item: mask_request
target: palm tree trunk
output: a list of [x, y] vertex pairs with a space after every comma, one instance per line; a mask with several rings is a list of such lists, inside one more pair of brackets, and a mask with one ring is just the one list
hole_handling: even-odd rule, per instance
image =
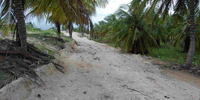
[[83, 27], [85, 25], [81, 24], [81, 30], [82, 36], [84, 36]]
[[58, 38], [61, 38], [60, 34], [61, 32], [60, 27], [60, 23], [58, 22], [56, 22], [56, 25]]
[[137, 54], [137, 42], [135, 42], [134, 45], [134, 54]]
[[160, 47], [160, 40], [158, 38], [156, 41], [159, 47]]
[[24, 15], [24, 11], [22, 3], [22, 0], [14, 0], [15, 10], [14, 8], [14, 13], [16, 17], [17, 21], [17, 35], [18, 39], [16, 39], [18, 44], [19, 42], [20, 44], [20, 45], [22, 49], [22, 50], [27, 51], [27, 38], [26, 29]]
[[135, 40], [133, 44], [130, 52], [134, 54], [138, 54], [139, 53], [138, 50], [138, 41]]
[[70, 19], [69, 26], [69, 30], [70, 38], [72, 38], [73, 26], [73, 24], [71, 20]]
[[92, 39], [94, 36], [94, 27], [92, 21], [90, 19], [90, 31], [91, 29], [90, 38]]
[[188, 52], [189, 51], [190, 43], [190, 37], [187, 33], [186, 35], [186, 39], [183, 41], [185, 42], [184, 45], [184, 51], [182, 52]]
[[185, 66], [187, 69], [192, 67], [192, 63], [194, 58], [195, 50], [195, 25], [194, 12], [195, 8], [194, 7], [194, 0], [190, 0], [190, 4], [191, 2], [190, 7], [190, 46], [187, 58], [186, 62], [186, 66]]

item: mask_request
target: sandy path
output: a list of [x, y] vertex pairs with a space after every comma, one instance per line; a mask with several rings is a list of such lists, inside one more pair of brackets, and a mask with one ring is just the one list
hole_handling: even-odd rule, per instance
[[[66, 57], [65, 54], [67, 54], [66, 51], [61, 52], [61, 59], [64, 63], [68, 73], [64, 75], [58, 72], [55, 73], [49, 76], [44, 77], [43, 79], [47, 84], [48, 89], [38, 87], [34, 85], [28, 86], [28, 92], [23, 95], [20, 94], [21, 89], [15, 87], [14, 89], [10, 90], [6, 93], [0, 93], [0, 100], [8, 99], [15, 100], [23, 97], [24, 99], [31, 100], [200, 100], [200, 89], [195, 86], [189, 84], [163, 75], [158, 67], [142, 59], [140, 56], [127, 54], [121, 54], [115, 49], [109, 46], [91, 41], [85, 38], [77, 37], [78, 33], [73, 33], [73, 37], [79, 44], [76, 49], [76, 53], [71, 54]], [[14, 93], [11, 91], [15, 89], [15, 94], [11, 94], [14, 95], [9, 97], [9, 93]]]

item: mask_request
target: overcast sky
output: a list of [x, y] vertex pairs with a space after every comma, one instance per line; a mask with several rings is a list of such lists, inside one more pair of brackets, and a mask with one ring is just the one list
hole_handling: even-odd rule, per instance
[[95, 16], [92, 17], [93, 22], [96, 23], [99, 21], [103, 20], [104, 18], [105, 17], [109, 15], [110, 14], [112, 14], [119, 8], [121, 4], [127, 4], [131, 2], [131, 0], [109, 0], [109, 2], [106, 7], [107, 8], [97, 8], [97, 12]]
[[[97, 11], [95, 16], [92, 16], [92, 19], [93, 23], [97, 23], [99, 21], [103, 20], [104, 18], [105, 17], [109, 15], [109, 14], [113, 14], [119, 7], [121, 4], [127, 4], [131, 2], [131, 0], [108, 0], [109, 2], [105, 8], [97, 8]], [[46, 24], [46, 19], [43, 19], [39, 21], [38, 22], [37, 18], [28, 18], [27, 17], [26, 22], [30, 22], [30, 21], [34, 23], [36, 27], [43, 29], [48, 29], [54, 26], [53, 24], [47, 23]]]

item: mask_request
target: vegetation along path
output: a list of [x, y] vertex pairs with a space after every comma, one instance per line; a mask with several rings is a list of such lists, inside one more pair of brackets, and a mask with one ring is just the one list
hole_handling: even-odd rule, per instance
[[[196, 86], [186, 83], [164, 75], [158, 67], [145, 60], [137, 55], [124, 54], [120, 53], [118, 49], [103, 44], [88, 40], [86, 37], [82, 38], [78, 36], [78, 33], [74, 33], [73, 38], [77, 41], [78, 45], [73, 49], [75, 49], [74, 53], [68, 54], [67, 49], [60, 52], [60, 58], [63, 62], [63, 64], [66, 68], [66, 74], [62, 74], [58, 72], [51, 71], [46, 76], [42, 74], [40, 75], [46, 84], [46, 88], [37, 86], [33, 84], [29, 85], [24, 84], [24, 85], [13, 87], [9, 89], [5, 92], [0, 92], [0, 99], [16, 100], [16, 98], [20, 100], [24, 99], [31, 100], [200, 100], [200, 89]], [[24, 89], [20, 87], [26, 87]]]

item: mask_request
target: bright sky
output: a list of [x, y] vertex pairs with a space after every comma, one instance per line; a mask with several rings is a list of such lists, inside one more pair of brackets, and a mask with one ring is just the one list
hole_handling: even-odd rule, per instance
[[97, 12], [95, 16], [92, 17], [93, 23], [97, 23], [97, 22], [102, 20], [107, 16], [114, 13], [120, 6], [121, 5], [123, 4], [127, 4], [131, 2], [133, 0], [109, 0], [109, 2], [106, 7], [107, 8], [97, 8]]
[[[131, 0], [108, 0], [109, 2], [105, 8], [97, 8], [97, 10], [96, 15], [92, 17], [93, 24], [94, 23], [98, 23], [97, 22], [102, 20], [107, 16], [110, 14], [112, 14], [119, 8], [121, 4], [127, 4], [131, 2]], [[36, 27], [43, 29], [48, 29], [54, 26], [53, 24], [47, 23], [46, 24], [46, 19], [43, 19], [39, 21], [38, 22], [37, 18], [28, 18], [27, 17], [26, 22], [30, 22], [30, 21], [34, 23]]]

